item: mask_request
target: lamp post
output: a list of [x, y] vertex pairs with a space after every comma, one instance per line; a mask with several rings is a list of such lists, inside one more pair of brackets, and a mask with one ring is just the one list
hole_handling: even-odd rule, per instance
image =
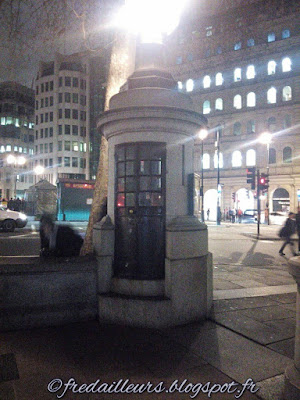
[[201, 202], [201, 219], [204, 224], [204, 168], [203, 163], [204, 145], [204, 141], [207, 137], [208, 135], [208, 131], [205, 129], [201, 129], [198, 135], [201, 140], [201, 186], [200, 190]]
[[[259, 139], [260, 143], [267, 145], [267, 178], [269, 175], [269, 159], [270, 145], [272, 138], [272, 134], [269, 132], [266, 132], [262, 133]], [[269, 213], [269, 184], [267, 187], [267, 199], [266, 203], [267, 215], [267, 222], [268, 226], [270, 224]]]
[[14, 196], [16, 199], [17, 195], [17, 186], [18, 176], [17, 169], [15, 168], [23, 166], [26, 162], [26, 158], [23, 156], [15, 156], [11, 154], [6, 159], [8, 165], [12, 166], [14, 170], [15, 181], [14, 184]]
[[219, 128], [216, 133], [217, 136], [215, 144], [217, 157], [217, 225], [220, 225], [221, 223], [221, 211], [220, 202], [221, 194], [220, 175], [220, 154], [219, 149], [220, 133]]

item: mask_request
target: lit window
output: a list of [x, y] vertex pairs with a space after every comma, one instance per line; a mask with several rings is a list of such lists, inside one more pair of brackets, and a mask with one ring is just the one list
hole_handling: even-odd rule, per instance
[[242, 72], [241, 68], [236, 68], [234, 71], [234, 82], [241, 81], [242, 75], [241, 77], [241, 72]]
[[194, 87], [194, 81], [192, 79], [188, 79], [186, 83], [186, 91], [189, 92], [193, 91]]
[[275, 33], [273, 32], [271, 33], [269, 33], [268, 36], [268, 42], [272, 42], [275, 41], [276, 37], [275, 38]]
[[216, 86], [222, 85], [223, 83], [223, 76], [221, 72], [220, 72], [216, 74], [215, 81]]
[[255, 69], [254, 65], [249, 65], [247, 68], [247, 70], [246, 75], [247, 79], [253, 79], [255, 76]]
[[12, 150], [12, 146], [10, 145], [6, 145], [6, 152], [11, 152]]
[[20, 127], [19, 118], [16, 118], [15, 121], [15, 125], [16, 127]]
[[275, 164], [276, 162], [276, 150], [274, 148], [270, 148], [269, 151], [269, 164]]
[[287, 72], [291, 71], [291, 64], [292, 66], [291, 59], [288, 57], [287, 57], [282, 60], [282, 72]]
[[251, 38], [247, 40], [247, 46], [250, 47], [254, 46], [255, 44], [255, 42], [253, 38]]
[[221, 98], [217, 98], [215, 102], [215, 110], [221, 110], [219, 111], [223, 110], [223, 99]]
[[268, 130], [271, 132], [275, 132], [276, 130], [276, 118], [274, 117], [270, 117], [268, 120]]
[[[219, 168], [223, 168], [223, 155], [220, 151], [219, 154]], [[218, 168], [218, 156], [217, 151], [214, 155], [214, 168]]]
[[178, 90], [182, 90], [183, 88], [183, 83], [180, 81], [177, 82]]
[[208, 37], [212, 35], [212, 26], [208, 26], [210, 27], [206, 27], [206, 36]]
[[13, 124], [13, 118], [11, 117], [6, 117], [6, 125], [9, 125]]
[[0, 150], [1, 153], [4, 153], [5, 151], [5, 146], [3, 145], [1, 145]]
[[268, 75], [272, 75], [275, 74], [276, 70], [276, 65], [277, 65], [275, 61], [273, 60], [272, 60], [268, 62]]
[[233, 127], [233, 134], [236, 136], [241, 135], [241, 124], [238, 122], [236, 122]]
[[211, 79], [209, 75], [206, 75], [203, 80], [203, 87], [205, 88], [209, 88], [211, 84]]
[[242, 99], [241, 95], [236, 95], [235, 97], [234, 95], [233, 106], [236, 109], [241, 109], [242, 107]]
[[285, 39], [290, 37], [290, 30], [286, 29], [282, 31], [282, 39]]
[[247, 107], [255, 107], [256, 105], [256, 96], [254, 92], [251, 92], [247, 94]]
[[238, 50], [241, 49], [241, 42], [240, 41], [234, 44], [234, 50]]
[[254, 149], [251, 149], [247, 151], [246, 156], [246, 165], [249, 166], [255, 166], [256, 164], [256, 153]]
[[203, 114], [209, 114], [211, 111], [210, 105], [210, 101], [209, 100], [205, 100], [207, 101], [204, 101], [203, 106]]
[[1, 125], [6, 125], [5, 117], [1, 117]]
[[251, 120], [250, 119], [247, 123], [247, 132], [248, 134], [255, 133], [255, 121]]
[[204, 153], [206, 154], [203, 154], [203, 169], [209, 169], [210, 167], [210, 155], [208, 153]]
[[286, 163], [291, 163], [292, 161], [292, 149], [289, 147], [285, 147], [283, 150], [283, 162]]
[[268, 104], [272, 104], [276, 103], [276, 100], [277, 92], [276, 88], [273, 87], [269, 89], [267, 93], [267, 100]]
[[232, 157], [232, 167], [241, 167], [242, 163], [242, 155], [240, 151], [237, 150], [233, 152]]
[[285, 101], [290, 101], [292, 98], [292, 90], [290, 86], [285, 86], [282, 91], [282, 100]]

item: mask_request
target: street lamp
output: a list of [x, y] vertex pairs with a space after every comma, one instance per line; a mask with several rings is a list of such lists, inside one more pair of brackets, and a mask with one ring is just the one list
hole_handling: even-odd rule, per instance
[[[272, 140], [272, 134], [269, 132], [263, 132], [259, 138], [259, 142], [263, 144], [267, 145], [267, 176], [269, 176], [269, 160], [270, 144]], [[269, 186], [267, 186], [267, 200], [266, 204], [267, 214], [267, 222], [268, 226], [270, 224], [269, 213]]]
[[6, 159], [8, 165], [12, 166], [14, 169], [15, 180], [14, 189], [14, 196], [16, 199], [17, 195], [17, 183], [19, 176], [16, 169], [18, 167], [22, 167], [26, 162], [27, 161], [25, 157], [23, 156], [15, 156], [11, 154]]
[[34, 169], [34, 171], [37, 177], [39, 177], [39, 175], [42, 175], [44, 173], [45, 169], [42, 165], [37, 165]]
[[200, 190], [201, 202], [201, 219], [203, 223], [204, 221], [204, 190], [203, 186], [204, 182], [204, 170], [203, 161], [204, 145], [204, 141], [207, 137], [208, 135], [208, 131], [205, 129], [201, 129], [199, 132], [198, 136], [201, 140], [202, 145], [201, 146], [201, 186]]
[[216, 140], [215, 144], [217, 159], [217, 225], [220, 225], [221, 223], [221, 205], [220, 207], [221, 201], [221, 194], [222, 188], [220, 182], [220, 145], [219, 147], [220, 141], [220, 131], [221, 130], [217, 129], [216, 134]]

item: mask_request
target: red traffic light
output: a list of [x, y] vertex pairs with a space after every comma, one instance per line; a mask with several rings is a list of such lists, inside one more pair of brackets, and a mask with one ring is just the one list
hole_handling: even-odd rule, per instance
[[266, 183], [266, 179], [264, 178], [260, 178], [259, 182], [261, 185], [265, 185]]

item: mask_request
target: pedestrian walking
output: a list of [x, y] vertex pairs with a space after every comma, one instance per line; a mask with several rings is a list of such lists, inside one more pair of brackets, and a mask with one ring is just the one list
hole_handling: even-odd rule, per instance
[[210, 210], [208, 207], [207, 212], [207, 221], [209, 221]]
[[243, 214], [242, 210], [239, 208], [238, 211], [238, 222], [241, 223]]
[[295, 251], [293, 246], [293, 242], [291, 241], [291, 237], [295, 232], [296, 228], [295, 215], [294, 213], [290, 212], [284, 226], [280, 229], [279, 235], [282, 239], [283, 237], [284, 242], [279, 251], [279, 254], [284, 257], [285, 253], [283, 253], [284, 248], [289, 244], [291, 248], [291, 250], [294, 256], [298, 254]]
[[296, 215], [296, 229], [298, 237], [298, 251], [300, 254], [300, 207], [298, 207], [298, 211]]

